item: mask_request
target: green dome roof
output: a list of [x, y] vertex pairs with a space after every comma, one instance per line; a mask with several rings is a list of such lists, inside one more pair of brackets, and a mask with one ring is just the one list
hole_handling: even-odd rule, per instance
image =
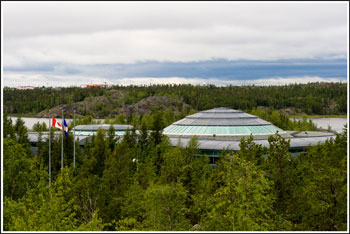
[[220, 107], [196, 113], [178, 121], [165, 128], [163, 133], [170, 136], [193, 136], [241, 136], [253, 134], [254, 135], [271, 135], [277, 132], [284, 133], [284, 131], [266, 121], [261, 119], [256, 116], [245, 113], [241, 111]]

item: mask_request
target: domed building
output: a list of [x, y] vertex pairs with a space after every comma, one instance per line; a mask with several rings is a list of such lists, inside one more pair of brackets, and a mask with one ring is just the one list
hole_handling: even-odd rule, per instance
[[211, 163], [215, 163], [218, 156], [222, 150], [233, 151], [238, 151], [241, 138], [244, 137], [248, 138], [252, 134], [255, 142], [264, 146], [269, 146], [268, 137], [277, 133], [286, 139], [290, 139], [290, 152], [295, 155], [303, 151], [305, 147], [315, 145], [319, 142], [323, 142], [331, 137], [335, 137], [335, 133], [315, 131], [285, 131], [258, 117], [238, 110], [221, 107], [208, 110], [202, 111], [175, 122], [164, 129], [163, 133], [169, 137], [172, 145], [176, 146], [179, 144], [186, 146], [193, 136], [197, 136], [200, 150], [202, 155], [208, 155], [211, 159]]

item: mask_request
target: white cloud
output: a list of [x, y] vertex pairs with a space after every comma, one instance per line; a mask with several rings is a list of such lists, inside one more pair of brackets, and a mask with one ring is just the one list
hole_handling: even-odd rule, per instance
[[323, 29], [346, 24], [347, 2], [334, 3], [328, 2], [324, 3], [302, 3], [290, 2], [286, 3], [230, 2], [149, 2], [145, 3], [139, 2], [7, 2], [2, 4], [4, 11], [5, 27], [4, 31], [6, 36], [28, 36], [33, 35], [104, 31], [119, 29], [130, 30], [138, 29], [142, 30], [147, 29], [208, 28], [218, 25], [231, 26], [235, 24], [250, 28], [258, 28], [262, 30], [272, 30], [293, 31]]
[[145, 3], [135, 2], [21, 2], [5, 2], [3, 6], [4, 43], [3, 62], [4, 66], [36, 65], [46, 63], [91, 64], [114, 63], [131, 63], [145, 60], [168, 61], [191, 61], [206, 60], [214, 58], [267, 60], [293, 58], [313, 58], [346, 57], [347, 41], [347, 3], [247, 3], [225, 2], [151, 2]]
[[[191, 84], [196, 85], [213, 84], [217, 86], [236, 85], [256, 85], [260, 86], [267, 85], [281, 85], [298, 83], [303, 84], [311, 82], [347, 82], [343, 79], [339, 78], [325, 78], [312, 76], [294, 77], [273, 77], [264, 79], [248, 80], [226, 80], [211, 78], [213, 79], [194, 78], [172, 77], [155, 78], [151, 77], [125, 78], [115, 79], [111, 79], [100, 77], [88, 77], [77, 75], [56, 75], [34, 74], [8, 73], [4, 77], [4, 86], [12, 87], [16, 87], [25, 85], [29, 85], [37, 87], [46, 86], [54, 87], [85, 86], [91, 83], [96, 84], [102, 84], [106, 83], [109, 85], [139, 85], [162, 84]], [[27, 84], [24, 80], [30, 81]]]
[[229, 80], [213, 79], [191, 78], [172, 77], [162, 78], [152, 78], [147, 77], [143, 78], [126, 78], [120, 79], [112, 84], [121, 84], [119, 85], [128, 84], [137, 85], [160, 84], [183, 84], [204, 85], [213, 84], [217, 86], [236, 85], [255, 85], [259, 86], [270, 85], [281, 85], [298, 83], [300, 84], [304, 84], [312, 82], [344, 82], [344, 79], [332, 78], [310, 77], [296, 77], [284, 78], [280, 77], [276, 78], [261, 79], [253, 80]]
[[239, 59], [266, 60], [285, 58], [300, 58], [329, 57], [329, 55], [337, 55], [345, 57], [345, 47], [346, 31], [342, 32], [342, 29], [332, 29], [327, 32], [317, 31], [309, 34], [305, 33], [281, 34], [276, 32], [264, 33], [242, 29], [237, 34], [236, 30], [224, 27], [217, 27], [209, 31], [205, 29], [191, 30], [187, 29], [169, 30], [165, 29], [145, 30], [130, 30], [126, 31], [118, 30], [85, 34], [57, 35], [10, 39], [4, 45], [4, 65], [9, 66], [26, 64], [49, 63], [97, 64], [106, 63], [131, 63], [137, 61], [151, 60], [164, 61], [191, 61], [208, 60], [214, 58], [223, 58], [231, 60]]

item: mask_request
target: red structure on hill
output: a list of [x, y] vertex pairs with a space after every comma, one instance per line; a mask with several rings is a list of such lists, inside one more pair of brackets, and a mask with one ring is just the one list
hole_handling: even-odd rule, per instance
[[101, 87], [101, 84], [88, 84], [86, 87], [86, 88], [97, 87]]

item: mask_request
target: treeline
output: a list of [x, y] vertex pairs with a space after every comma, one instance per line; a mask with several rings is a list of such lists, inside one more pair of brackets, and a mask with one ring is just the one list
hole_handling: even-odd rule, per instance
[[[248, 112], [263, 119], [284, 130], [301, 131], [314, 131], [319, 130], [316, 125], [316, 124], [313, 123], [311, 119], [308, 119], [304, 116], [301, 120], [297, 120], [295, 119], [291, 120], [287, 115], [271, 109], [264, 110], [260, 108], [256, 108]], [[327, 129], [330, 130], [332, 129]]]
[[[72, 87], [55, 89], [42, 87], [31, 90], [19, 90], [14, 88], [4, 87], [4, 112], [14, 114], [30, 114], [34, 115], [41, 111], [49, 109], [61, 104], [71, 105], [71, 104], [85, 100], [91, 100], [91, 98], [104, 95], [109, 96], [111, 91], [118, 90], [125, 93], [113, 107], [102, 106], [98, 103], [103, 110], [102, 114], [110, 113], [112, 109], [120, 105], [132, 105], [144, 98], [152, 96], [166, 96], [185, 103], [191, 106], [197, 111], [214, 108], [218, 106], [222, 106], [235, 109], [246, 110], [255, 109], [260, 106], [276, 109], [294, 108], [298, 111], [308, 114], [347, 114], [347, 83], [310, 83], [308, 84], [293, 84], [282, 86], [233, 86], [217, 87], [213, 85], [200, 86], [186, 85], [162, 85], [140, 86], [115, 86], [107, 88], [86, 88]], [[85, 113], [82, 115], [87, 115], [92, 113]]]
[[4, 118], [3, 160], [4, 164], [3, 205], [4, 230], [19, 231], [101, 231], [187, 231], [191, 230], [204, 231], [293, 231], [347, 231], [347, 130], [324, 143], [307, 149], [306, 153], [293, 158], [288, 150], [289, 142], [277, 135], [269, 137], [269, 147], [263, 147], [252, 142], [252, 138], [242, 140], [240, 144], [241, 150], [235, 153], [224, 152], [219, 156], [218, 167], [211, 167], [207, 157], [198, 157], [197, 141], [194, 137], [186, 147], [173, 147], [166, 136], [162, 135], [163, 118], [157, 113], [151, 121], [151, 132], [147, 131], [144, 123], [140, 130], [140, 134], [136, 134], [134, 130], [128, 131], [122, 140], [118, 140], [112, 128], [108, 131], [99, 130], [83, 150], [77, 147], [76, 168], [72, 165], [73, 146], [72, 135], [64, 139], [64, 169], [60, 169], [60, 138], [52, 138], [52, 177], [51, 186], [48, 185], [48, 142], [39, 141], [38, 154], [33, 157], [30, 152], [26, 129], [23, 122], [19, 118], [14, 125], [8, 117]]
[[[95, 119], [90, 115], [84, 116], [78, 116], [75, 123], [76, 125], [97, 124], [125, 124], [132, 125], [134, 128], [139, 129], [143, 127], [147, 130], [153, 130], [153, 123], [156, 117], [157, 118], [161, 119], [161, 124], [159, 127], [162, 129], [168, 126], [176, 121], [186, 117], [185, 113], [183, 112], [176, 114], [171, 111], [162, 112], [164, 111], [157, 111], [157, 112], [150, 114], [141, 115], [135, 114], [126, 115], [122, 113], [118, 115], [114, 118], [107, 118], [103, 120]], [[314, 131], [319, 130], [312, 120], [305, 117], [300, 120], [291, 119], [286, 115], [275, 110], [270, 110], [272, 109], [264, 110], [259, 108], [248, 111], [250, 113], [268, 121], [278, 127], [284, 130], [299, 131]], [[45, 131], [49, 131], [47, 124], [44, 122], [40, 124], [38, 121], [30, 130], [36, 132]], [[73, 122], [69, 124], [69, 129], [73, 129]], [[191, 111], [189, 114], [193, 114]]]

